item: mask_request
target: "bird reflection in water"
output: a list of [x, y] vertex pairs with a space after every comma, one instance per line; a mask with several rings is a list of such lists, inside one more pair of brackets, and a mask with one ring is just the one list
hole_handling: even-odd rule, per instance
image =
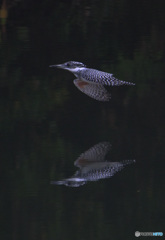
[[135, 162], [135, 160], [126, 160], [119, 162], [110, 162], [105, 160], [105, 157], [112, 145], [108, 142], [102, 142], [95, 145], [85, 152], [80, 155], [78, 159], [74, 162], [74, 165], [79, 168], [74, 175], [68, 178], [57, 181], [51, 181], [51, 184], [62, 185], [64, 185], [70, 187], [78, 187], [83, 185], [90, 181], [98, 181], [98, 180], [112, 177], [114, 174], [123, 169], [126, 165], [131, 164]]

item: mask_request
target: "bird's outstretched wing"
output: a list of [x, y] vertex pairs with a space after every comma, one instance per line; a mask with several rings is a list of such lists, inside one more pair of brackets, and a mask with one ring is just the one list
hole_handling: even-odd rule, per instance
[[78, 159], [74, 162], [74, 165], [79, 167], [83, 165], [99, 162], [101, 162], [105, 161], [105, 155], [107, 154], [111, 147], [111, 144], [108, 142], [100, 142], [89, 149], [80, 155]]
[[91, 82], [98, 84], [110, 86], [114, 86], [129, 85], [135, 85], [134, 83], [130, 82], [123, 81], [118, 79], [113, 76], [113, 74], [108, 73], [94, 69], [92, 69], [88, 68], [90, 69], [86, 69], [82, 71], [81, 72], [81, 79], [84, 79], [84, 81]]
[[87, 82], [77, 79], [76, 79], [73, 81], [76, 87], [82, 92], [92, 98], [99, 101], [110, 101], [108, 100], [112, 97], [111, 96], [108, 92], [104, 87], [103, 85], [96, 84]]

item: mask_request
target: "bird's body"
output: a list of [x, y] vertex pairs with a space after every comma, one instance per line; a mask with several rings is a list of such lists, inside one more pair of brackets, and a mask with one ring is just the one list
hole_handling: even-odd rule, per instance
[[112, 86], [129, 85], [136, 85], [133, 83], [127, 82], [116, 79], [112, 74], [105, 72], [90, 68], [80, 69], [77, 75], [78, 78], [83, 81], [90, 83], [103, 85]]
[[65, 70], [67, 70], [71, 72], [75, 75], [77, 79], [74, 80], [74, 83], [77, 88], [84, 93], [89, 96], [97, 100], [102, 101], [107, 101], [110, 99], [110, 95], [106, 89], [105, 90], [104, 86], [111, 86], [132, 85], [136, 85], [133, 83], [120, 80], [119, 80], [113, 76], [113, 74], [86, 67], [83, 63], [72, 61], [70, 61], [63, 64], [53, 65], [49, 66], [51, 67], [56, 67], [61, 68]]

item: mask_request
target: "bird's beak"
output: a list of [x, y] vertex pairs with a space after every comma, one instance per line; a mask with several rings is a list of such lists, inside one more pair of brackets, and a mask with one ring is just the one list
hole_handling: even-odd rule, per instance
[[50, 67], [63, 68], [63, 64], [59, 64], [55, 65], [51, 65], [48, 67]]

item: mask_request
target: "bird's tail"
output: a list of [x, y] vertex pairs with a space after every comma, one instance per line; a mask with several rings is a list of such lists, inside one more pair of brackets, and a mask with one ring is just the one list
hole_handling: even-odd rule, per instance
[[124, 166], [131, 164], [136, 162], [136, 160], [123, 160], [122, 162]]
[[115, 78], [114, 78], [112, 82], [111, 83], [112, 86], [116, 86], [127, 85], [135, 85], [135, 83], [125, 81], [119, 80]]

